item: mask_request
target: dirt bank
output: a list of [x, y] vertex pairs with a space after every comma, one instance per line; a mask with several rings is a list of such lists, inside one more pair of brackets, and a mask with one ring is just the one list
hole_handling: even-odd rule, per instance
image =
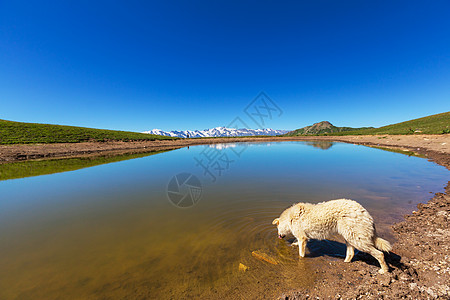
[[[286, 299], [425, 299], [433, 298], [450, 299], [450, 196], [450, 181], [445, 194], [437, 193], [427, 204], [420, 204], [417, 211], [405, 217], [405, 221], [392, 226], [397, 239], [391, 254], [387, 255], [387, 261], [391, 267], [391, 272], [382, 276], [377, 273], [379, 267], [372, 257], [363, 253], [358, 253], [351, 264], [343, 263], [343, 258], [327, 257], [310, 257], [304, 258], [317, 261], [317, 280], [312, 288], [286, 292], [281, 298]], [[63, 158], [67, 157], [101, 155], [117, 153], [142, 152], [179, 148], [194, 145], [217, 143], [245, 142], [294, 141], [336, 141], [371, 146], [391, 148], [401, 151], [412, 151], [420, 154], [450, 170], [450, 135], [408, 135], [406, 136], [377, 136], [307, 137], [280, 138], [276, 137], [264, 138], [235, 138], [195, 139], [168, 141], [124, 142], [32, 145], [22, 145], [0, 146], [0, 163], [34, 159]], [[424, 203], [430, 199], [423, 199]]]

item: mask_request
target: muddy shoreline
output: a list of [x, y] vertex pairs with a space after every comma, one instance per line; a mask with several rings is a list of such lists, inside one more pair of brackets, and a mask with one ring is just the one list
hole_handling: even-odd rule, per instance
[[[317, 279], [314, 285], [307, 289], [288, 291], [279, 298], [284, 299], [434, 299], [450, 299], [450, 182], [449, 180], [444, 193], [436, 193], [432, 199], [423, 199], [424, 204], [419, 204], [417, 211], [405, 216], [405, 220], [392, 226], [396, 239], [392, 252], [385, 257], [391, 268], [391, 272], [382, 276], [377, 273], [379, 267], [372, 257], [363, 253], [358, 253], [351, 264], [344, 263], [343, 259], [330, 257], [305, 258], [317, 261]], [[170, 141], [124, 142], [29, 145], [0, 145], [0, 164], [28, 160], [54, 159], [111, 155], [129, 153], [140, 153], [181, 148], [188, 146], [217, 143], [296, 141], [332, 141], [392, 149], [400, 152], [415, 153], [445, 167], [450, 170], [450, 135], [409, 135], [407, 136], [353, 136], [289, 137], [190, 139]]]

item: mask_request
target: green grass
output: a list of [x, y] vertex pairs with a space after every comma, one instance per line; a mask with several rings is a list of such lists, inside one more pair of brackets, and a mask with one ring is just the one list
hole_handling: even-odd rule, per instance
[[16, 122], [12, 121], [0, 120], [0, 144], [18, 144], [41, 143], [74, 143], [90, 141], [97, 141], [101, 142], [108, 141], [133, 141], [156, 140], [162, 140], [177, 139], [177, 138], [155, 135], [132, 132], [98, 129], [70, 126], [30, 123]]
[[352, 131], [341, 132], [326, 134], [327, 135], [337, 136], [348, 135], [382, 135], [386, 134], [391, 135], [418, 134], [443, 134], [450, 133], [450, 112], [446, 112], [444, 113], [438, 114], [425, 117], [408, 121], [390, 125], [381, 127], [380, 128], [364, 129]]
[[164, 151], [156, 151], [144, 153], [115, 155], [111, 155], [96, 157], [89, 157], [47, 160], [29, 161], [17, 162], [4, 164], [0, 164], [0, 181], [3, 180], [14, 179], [44, 175], [63, 172], [72, 171], [84, 168], [121, 161], [148, 156], [168, 151], [170, 150]]

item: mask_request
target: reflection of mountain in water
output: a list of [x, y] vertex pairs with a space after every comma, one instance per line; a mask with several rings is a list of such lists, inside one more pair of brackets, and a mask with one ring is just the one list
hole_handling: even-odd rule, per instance
[[330, 148], [334, 145], [334, 143], [330, 141], [312, 141], [310, 142], [306, 142], [306, 144], [314, 147], [319, 148], [323, 150], [326, 150]]

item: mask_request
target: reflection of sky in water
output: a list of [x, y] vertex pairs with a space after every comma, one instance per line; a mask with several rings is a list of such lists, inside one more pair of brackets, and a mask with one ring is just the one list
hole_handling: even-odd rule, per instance
[[[175, 297], [190, 295], [189, 286], [195, 286], [195, 292], [202, 296], [213, 284], [222, 294], [236, 284], [232, 266], [241, 261], [254, 262], [247, 256], [250, 250], [263, 249], [270, 253], [288, 252], [276, 239], [275, 230], [270, 223], [285, 208], [293, 202], [316, 202], [345, 197], [357, 200], [371, 212], [382, 235], [390, 237], [389, 226], [415, 207], [416, 203], [426, 201], [432, 196], [429, 192], [441, 192], [449, 178], [449, 170], [423, 159], [361, 146], [340, 143], [285, 142], [281, 143], [234, 144], [219, 144], [186, 148], [151, 156], [62, 173], [0, 182], [1, 197], [0, 212], [0, 298], [14, 298], [22, 292], [23, 297], [45, 295], [51, 298], [74, 295], [82, 298], [104, 288], [99, 297], [120, 297], [120, 291], [129, 292], [124, 286], [167, 296]], [[192, 173], [200, 179], [203, 189], [202, 198], [193, 208], [178, 209], [169, 203], [166, 193], [167, 184], [173, 176], [183, 172]], [[230, 164], [220, 172], [213, 167], [215, 160], [209, 160], [210, 169], [216, 177], [216, 182], [198, 165], [198, 160], [208, 163], [205, 150], [217, 159], [226, 156]], [[272, 283], [280, 288], [290, 288], [288, 283], [272, 278]], [[271, 278], [272, 269], [260, 269], [265, 278]], [[242, 287], [256, 292], [259, 288], [248, 282]], [[187, 277], [186, 285], [172, 282]], [[83, 289], [72, 282], [85, 282]], [[155, 271], [165, 275], [156, 278]], [[115, 292], [106, 288], [109, 283]]]

